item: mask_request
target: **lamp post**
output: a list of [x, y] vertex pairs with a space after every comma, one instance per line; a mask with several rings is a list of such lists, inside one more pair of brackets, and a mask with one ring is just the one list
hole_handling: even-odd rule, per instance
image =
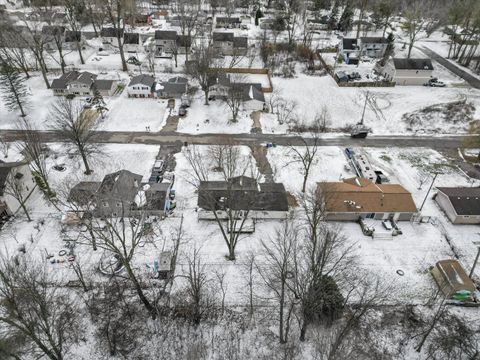
[[[477, 245], [477, 254], [474, 261], [472, 268], [469, 275], [469, 278], [472, 278], [473, 274], [477, 264], [478, 260], [480, 256], [480, 241], [473, 241], [473, 243], [476, 247]], [[480, 233], [478, 233], [476, 234], [480, 235]]]
[[435, 171], [434, 176], [432, 180], [432, 183], [431, 183], [426, 195], [423, 201], [419, 210], [421, 212], [426, 201], [431, 190], [438, 175], [442, 173], [440, 172], [436, 172]]

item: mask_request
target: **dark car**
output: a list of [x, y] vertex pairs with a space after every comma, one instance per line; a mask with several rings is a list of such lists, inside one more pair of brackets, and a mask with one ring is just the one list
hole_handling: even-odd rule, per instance
[[182, 106], [181, 106], [178, 111], [178, 115], [184, 117], [182, 116], [186, 116], [187, 115], [187, 111], [186, 107]]

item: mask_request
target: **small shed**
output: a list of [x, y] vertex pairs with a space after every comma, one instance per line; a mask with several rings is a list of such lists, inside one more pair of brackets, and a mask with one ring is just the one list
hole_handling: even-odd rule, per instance
[[473, 282], [468, 276], [463, 268], [457, 260], [451, 259], [444, 260], [438, 261], [435, 266], [431, 269], [431, 273], [438, 286], [445, 296], [450, 299], [461, 300], [467, 300], [472, 297], [473, 293], [477, 290]]
[[172, 252], [170, 251], [164, 251], [159, 254], [158, 261], [158, 274], [160, 279], [167, 279], [171, 276], [172, 270]]

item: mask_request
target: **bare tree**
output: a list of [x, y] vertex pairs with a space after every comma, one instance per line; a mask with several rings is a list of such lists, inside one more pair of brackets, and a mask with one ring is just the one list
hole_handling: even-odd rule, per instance
[[319, 139], [317, 134], [312, 138], [307, 140], [302, 138], [303, 145], [302, 147], [294, 146], [289, 146], [290, 152], [292, 159], [290, 163], [299, 163], [302, 167], [301, 172], [303, 176], [302, 193], [305, 193], [306, 189], [307, 182], [310, 172], [312, 165], [314, 165], [317, 160], [317, 154], [319, 146]]
[[195, 31], [198, 25], [198, 17], [200, 9], [199, 4], [191, 1], [185, 0], [180, 0], [176, 2], [175, 11], [180, 18], [180, 29], [183, 40], [183, 44], [185, 53], [185, 60], [188, 61], [189, 51], [189, 46], [193, 41], [195, 35]]
[[276, 229], [275, 236], [266, 241], [262, 241], [262, 245], [265, 255], [265, 266], [259, 266], [259, 272], [267, 287], [274, 295], [276, 302], [278, 302], [278, 314], [279, 340], [282, 344], [287, 343], [291, 325], [292, 316], [295, 304], [294, 300], [288, 286], [288, 282], [293, 276], [295, 255], [297, 248], [298, 233], [294, 224], [286, 220], [281, 227]]
[[89, 158], [94, 154], [98, 154], [100, 151], [99, 145], [94, 140], [95, 118], [88, 109], [84, 109], [79, 101], [67, 99], [63, 97], [57, 100], [52, 106], [50, 112], [50, 116], [52, 120], [52, 128], [62, 134], [73, 151], [75, 151], [82, 159], [85, 169], [87, 175], [92, 173], [89, 162]]
[[23, 211], [28, 221], [32, 221], [26, 204], [28, 200], [34, 191], [36, 186], [31, 187], [31, 189], [26, 185], [22, 179], [23, 174], [10, 172], [7, 177], [3, 191], [4, 194], [10, 196], [17, 201], [20, 207]]
[[21, 333], [33, 345], [33, 353], [40, 354], [52, 360], [62, 360], [66, 354], [69, 346], [76, 341], [78, 326], [76, 317], [77, 311], [72, 300], [58, 285], [50, 281], [44, 268], [35, 263], [32, 259], [22, 258], [4, 258], [0, 259], [0, 307], [1, 311], [0, 322], [7, 329]]
[[6, 160], [6, 158], [8, 158], [9, 151], [11, 146], [11, 143], [5, 140], [4, 138], [0, 137], [0, 152]]
[[214, 278], [216, 282], [216, 287], [220, 290], [221, 300], [221, 315], [223, 316], [225, 309], [225, 300], [226, 294], [228, 290], [228, 283], [225, 278], [226, 274], [225, 267], [220, 267], [222, 268], [216, 269], [214, 271]]
[[63, 0], [63, 6], [64, 6], [68, 23], [69, 29], [72, 33], [73, 39], [75, 43], [75, 46], [78, 52], [81, 64], [85, 63], [82, 52], [81, 39], [82, 17], [85, 17], [87, 10], [84, 1], [68, 0]]
[[58, 60], [52, 57], [56, 62], [60, 64], [61, 69], [62, 73], [66, 73], [65, 72], [66, 63], [64, 57], [65, 57], [63, 49], [64, 38], [65, 34], [65, 27], [61, 26], [50, 25], [47, 29], [45, 26], [42, 30], [42, 34], [45, 38], [45, 43], [47, 44], [51, 43], [55, 44], [55, 47], [58, 52]]
[[26, 78], [30, 78], [30, 69], [32, 69], [34, 65], [31, 60], [31, 55], [27, 45], [22, 36], [8, 19], [4, 24], [0, 24], [0, 61], [4, 62], [18, 69], [24, 73]]
[[247, 293], [248, 299], [249, 313], [250, 319], [253, 317], [255, 308], [254, 303], [255, 295], [256, 273], [256, 254], [252, 252], [247, 255], [246, 260], [242, 264], [243, 268], [243, 272], [245, 273], [247, 281], [247, 287], [248, 291]]
[[409, 38], [408, 51], [407, 58], [410, 58], [413, 47], [415, 43], [418, 39], [419, 34], [424, 30], [426, 23], [423, 12], [420, 3], [416, 1], [406, 9], [403, 14], [403, 21], [401, 25], [402, 30], [406, 32], [406, 33]]
[[245, 91], [250, 91], [244, 86], [246, 85], [240, 84], [232, 83], [228, 88], [227, 92], [223, 98], [223, 100], [226, 105], [230, 110], [232, 117], [230, 121], [234, 123], [238, 122], [238, 116], [241, 109], [245, 101]]

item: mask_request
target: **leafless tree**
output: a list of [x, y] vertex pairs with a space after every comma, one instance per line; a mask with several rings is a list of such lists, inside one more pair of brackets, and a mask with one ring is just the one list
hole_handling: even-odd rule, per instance
[[319, 139], [317, 135], [312, 138], [307, 140], [302, 138], [303, 145], [302, 147], [294, 146], [289, 146], [289, 150], [292, 157], [291, 163], [297, 163], [301, 164], [301, 172], [303, 176], [302, 193], [305, 193], [308, 179], [312, 165], [314, 165], [317, 160], [317, 154], [319, 147]]
[[364, 20], [367, 9], [368, 6], [370, 1], [368, 0], [359, 0], [358, 4], [359, 12], [358, 22], [357, 27], [356, 34], [356, 38], [359, 38], [361, 27]]
[[51, 124], [51, 128], [61, 133], [66, 140], [68, 145], [81, 157], [85, 168], [85, 174], [92, 174], [89, 162], [89, 158], [94, 154], [100, 154], [100, 146], [94, 141], [95, 117], [89, 109], [84, 109], [79, 101], [75, 100], [70, 100], [63, 97], [58, 99], [52, 106], [50, 112]]
[[297, 103], [293, 100], [287, 99], [278, 95], [278, 97], [274, 93], [270, 100], [271, 112], [277, 116], [277, 120], [280, 125], [290, 122], [294, 117], [297, 106]]
[[[0, 60], [22, 71], [28, 80], [30, 77], [30, 71], [34, 65], [31, 60], [31, 55], [27, 45], [21, 35], [13, 25], [9, 19], [5, 23], [0, 25]], [[13, 44], [16, 46], [11, 46]]]
[[195, 36], [196, 29], [198, 25], [198, 17], [200, 9], [199, 4], [191, 1], [185, 0], [180, 0], [175, 3], [175, 11], [180, 18], [180, 29], [182, 36], [185, 40], [184, 42], [185, 52], [185, 58], [188, 62], [189, 52], [189, 42], [193, 43], [193, 40]]
[[224, 102], [230, 111], [232, 116], [230, 121], [234, 123], [238, 122], [238, 116], [241, 109], [245, 101], [245, 85], [241, 84], [232, 83], [229, 87], [223, 99]]
[[216, 283], [216, 287], [220, 290], [221, 302], [221, 315], [223, 316], [225, 309], [225, 300], [226, 294], [228, 290], [228, 283], [226, 280], [226, 271], [224, 267], [220, 267], [222, 268], [216, 269], [214, 271], [214, 278]]
[[0, 307], [1, 311], [0, 322], [7, 329], [21, 333], [33, 345], [33, 354], [39, 354], [52, 360], [62, 360], [66, 354], [70, 345], [76, 341], [78, 326], [76, 315], [77, 311], [72, 300], [58, 284], [52, 282], [47, 275], [46, 269], [40, 266], [32, 259], [21, 257], [11, 258], [3, 257], [0, 261]]
[[1, 137], [0, 138], [0, 152], [6, 160], [6, 158], [8, 158], [9, 151], [11, 146], [11, 143], [6, 141]]
[[247, 286], [248, 292], [247, 292], [249, 312], [250, 319], [254, 316], [255, 304], [254, 305], [255, 298], [255, 290], [257, 278], [256, 269], [256, 257], [255, 253], [251, 252], [246, 257], [246, 258], [242, 264], [243, 272], [247, 280]]
[[262, 247], [265, 254], [265, 264], [262, 266], [258, 266], [259, 272], [267, 287], [274, 295], [275, 301], [278, 302], [278, 311], [279, 341], [283, 344], [287, 343], [290, 330], [292, 317], [295, 304], [292, 294], [289, 290], [288, 281], [294, 277], [294, 260], [297, 249], [298, 232], [294, 224], [289, 221], [285, 221], [281, 227], [277, 228], [274, 236], [267, 241], [262, 241]]
[[79, 1], [73, 0], [63, 0], [63, 6], [65, 10], [68, 23], [69, 29], [72, 33], [74, 38], [75, 46], [78, 52], [81, 64], [85, 63], [82, 52], [81, 38], [77, 34], [81, 36], [80, 32], [82, 27], [82, 16], [84, 16], [87, 10], [83, 0]]
[[53, 43], [58, 53], [58, 60], [51, 56], [60, 65], [62, 73], [65, 73], [66, 62], [65, 61], [65, 56], [63, 48], [65, 32], [65, 28], [62, 26], [49, 25], [51, 26], [45, 30], [45, 26], [42, 30], [42, 34], [45, 38], [45, 44]]
[[22, 173], [20, 177], [16, 175], [20, 174], [11, 172], [7, 177], [5, 183], [5, 187], [3, 190], [4, 194], [10, 196], [16, 200], [26, 216], [28, 221], [32, 221], [27, 207], [27, 202], [30, 197], [34, 191], [36, 186], [35, 185], [30, 188], [26, 185], [22, 179], [23, 175]]
[[403, 21], [401, 25], [402, 30], [406, 33], [409, 39], [408, 50], [407, 58], [410, 58], [412, 49], [420, 34], [424, 30], [426, 23], [424, 16], [422, 4], [416, 0], [414, 3], [408, 6], [405, 10], [403, 14]]
[[420, 353], [426, 341], [432, 332], [437, 326], [446, 313], [447, 307], [446, 296], [440, 296], [438, 300], [435, 302], [434, 306], [435, 308], [433, 313], [429, 320], [426, 323], [424, 328], [417, 334], [415, 334], [414, 338], [420, 337], [420, 340], [415, 349], [415, 350]]

